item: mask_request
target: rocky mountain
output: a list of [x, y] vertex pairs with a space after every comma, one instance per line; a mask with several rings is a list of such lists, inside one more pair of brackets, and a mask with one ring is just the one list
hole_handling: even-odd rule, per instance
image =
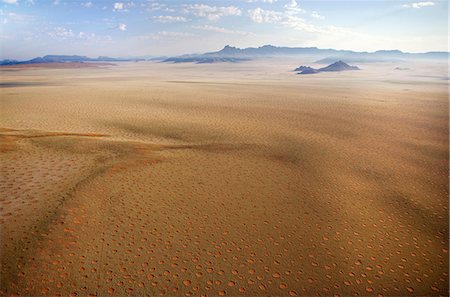
[[301, 66], [299, 67], [293, 70], [300, 73], [297, 74], [309, 74], [318, 73], [318, 70], [315, 69], [311, 67], [307, 66]]
[[162, 60], [164, 61], [162, 62], [184, 63], [189, 62], [200, 64], [212, 63], [225, 62], [230, 62], [234, 63], [248, 60], [250, 59], [243, 58], [229, 57], [211, 56], [202, 55], [198, 56], [187, 56], [173, 57]]
[[317, 69], [307, 66], [300, 66], [293, 71], [297, 71], [299, 75], [300, 74], [311, 74], [323, 72], [337, 72], [344, 71], [357, 70], [361, 70], [356, 66], [351, 66], [346, 63], [342, 61], [337, 61], [325, 67]]
[[16, 60], [6, 59], [4, 60], [0, 60], [0, 65], [14, 65], [20, 62]]
[[318, 72], [324, 72], [343, 71], [354, 70], [358, 70], [360, 69], [356, 66], [351, 66], [344, 62], [340, 60], [336, 62], [325, 67], [318, 69]]
[[302, 55], [333, 54], [331, 53], [339, 52], [346, 53], [351, 51], [339, 51], [331, 49], [319, 49], [316, 47], [279, 47], [271, 45], [265, 45], [257, 48], [253, 47], [246, 48], [242, 49], [228, 45], [226, 45], [221, 51], [205, 53], [205, 55], [209, 55], [244, 56], [250, 57], [265, 56], [279, 56]]

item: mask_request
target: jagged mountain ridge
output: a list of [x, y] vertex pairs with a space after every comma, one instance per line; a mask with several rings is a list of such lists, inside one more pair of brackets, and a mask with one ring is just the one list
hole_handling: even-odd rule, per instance
[[173, 62], [178, 63], [189, 62], [202, 63], [208, 58], [214, 58], [210, 61], [223, 61], [220, 59], [228, 58], [232, 62], [236, 62], [263, 57], [292, 56], [302, 56], [316, 57], [318, 63], [330, 63], [338, 60], [365, 62], [397, 61], [403, 59], [446, 59], [450, 56], [448, 52], [407, 53], [397, 50], [381, 50], [373, 52], [360, 52], [348, 50], [322, 49], [315, 47], [279, 47], [271, 45], [266, 45], [258, 47], [239, 48], [227, 45], [219, 51], [213, 52], [207, 52], [203, 54], [197, 54], [177, 56], [168, 58], [163, 62]]

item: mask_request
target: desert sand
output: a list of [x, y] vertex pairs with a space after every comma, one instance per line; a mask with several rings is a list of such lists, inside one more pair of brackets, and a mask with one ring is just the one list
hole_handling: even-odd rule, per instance
[[[148, 62], [126, 63], [97, 68], [1, 68], [0, 101], [0, 188], [1, 267], [0, 295], [45, 296], [217, 296], [275, 296], [318, 295], [363, 296], [448, 295], [448, 70], [445, 64], [418, 62], [402, 65], [392, 63], [359, 65], [361, 71], [300, 76], [291, 71], [302, 63], [294, 60], [278, 61], [269, 60], [230, 64], [195, 65]], [[407, 71], [394, 70], [396, 66], [409, 67]]]

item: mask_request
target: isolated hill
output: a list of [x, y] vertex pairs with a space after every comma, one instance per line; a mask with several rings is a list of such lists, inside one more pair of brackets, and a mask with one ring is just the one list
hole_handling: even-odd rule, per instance
[[308, 66], [301, 66], [295, 69], [293, 70], [300, 73], [297, 74], [309, 74], [318, 73], [318, 70]]
[[404, 67], [395, 67], [394, 70], [404, 71], [409, 70], [410, 70], [410, 68]]
[[300, 72], [305, 70], [312, 69], [312, 68], [308, 66], [302, 66], [304, 65], [300, 66], [297, 68], [293, 70], [296, 71], [300, 71]]
[[324, 72], [343, 71], [354, 70], [358, 70], [360, 69], [356, 66], [351, 66], [344, 62], [340, 60], [341, 61], [338, 61], [325, 67], [318, 69], [319, 72]]
[[293, 70], [295, 71], [299, 71], [298, 74], [311, 74], [323, 72], [339, 72], [343, 71], [360, 70], [357, 66], [351, 66], [346, 63], [342, 61], [337, 61], [325, 67], [317, 69], [307, 66], [301, 66]]

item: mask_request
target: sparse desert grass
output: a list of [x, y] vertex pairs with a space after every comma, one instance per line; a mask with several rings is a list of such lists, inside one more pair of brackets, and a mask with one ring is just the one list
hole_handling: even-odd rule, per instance
[[[68, 69], [25, 69], [2, 72], [5, 84], [0, 86], [0, 159], [1, 295], [115, 295], [119, 296], [168, 295], [292, 296], [299, 295], [446, 295], [448, 291], [448, 94], [446, 81], [401, 72], [392, 77], [392, 65], [365, 65], [364, 72], [300, 77], [288, 71], [291, 65], [270, 62], [266, 64], [174, 65], [151, 63], [124, 63], [110, 68]], [[424, 75], [432, 69], [441, 77], [442, 65], [429, 65]]]

